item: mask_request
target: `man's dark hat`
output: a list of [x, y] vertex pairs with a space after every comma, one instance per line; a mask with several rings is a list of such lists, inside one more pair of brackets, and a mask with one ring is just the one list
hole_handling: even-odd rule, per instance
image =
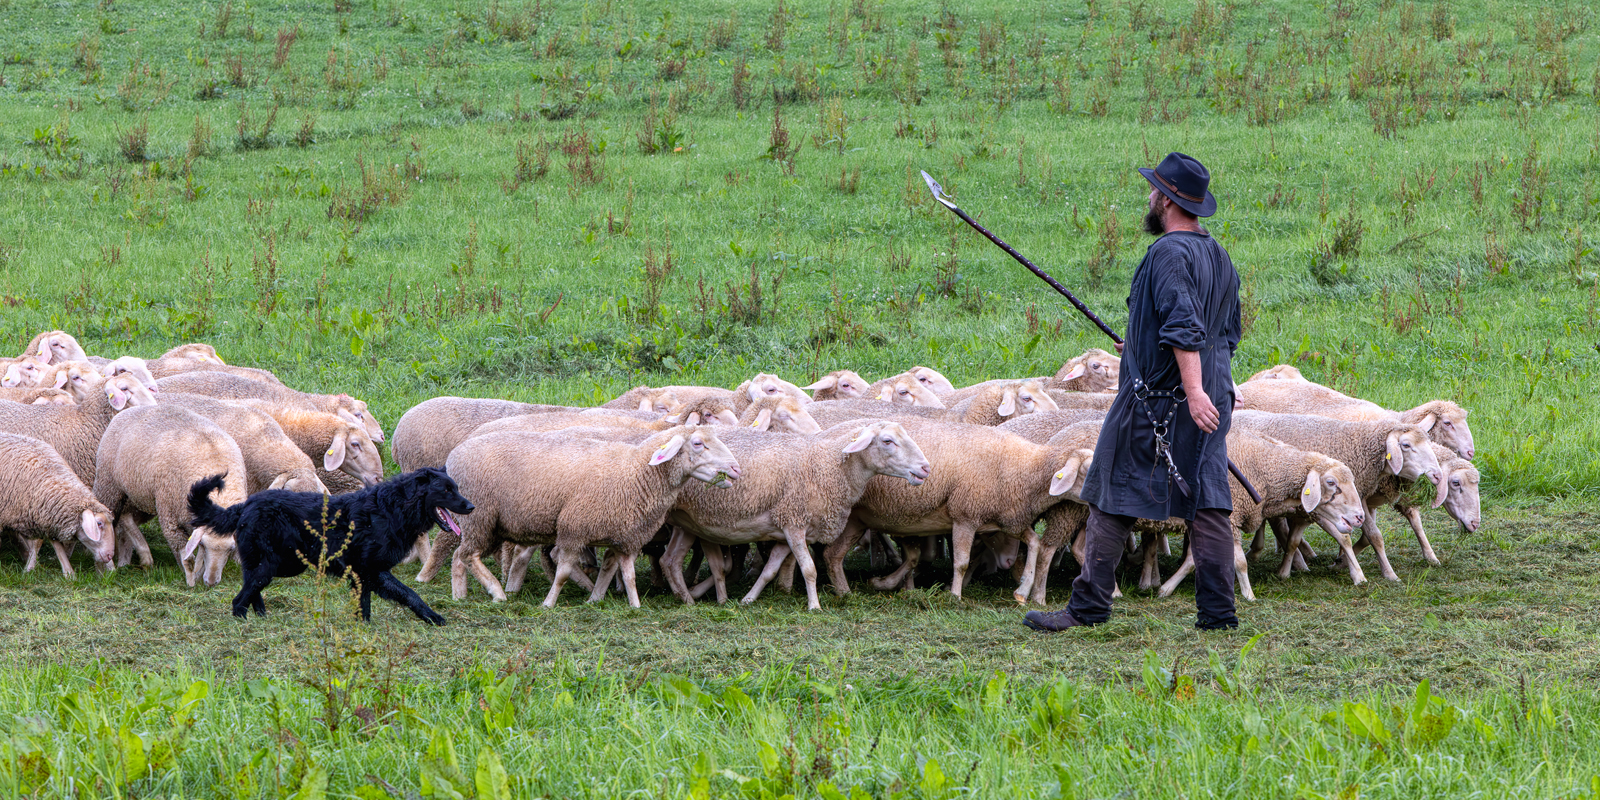
[[1197, 160], [1182, 153], [1172, 152], [1155, 169], [1139, 168], [1139, 172], [1158, 190], [1180, 207], [1198, 217], [1208, 217], [1214, 214], [1217, 205], [1215, 197], [1208, 191], [1209, 181], [1209, 171]]

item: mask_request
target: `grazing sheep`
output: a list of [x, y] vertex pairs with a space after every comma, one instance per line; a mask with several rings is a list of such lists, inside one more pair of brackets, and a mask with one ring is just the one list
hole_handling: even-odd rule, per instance
[[1293, 366], [1285, 364], [1279, 364], [1253, 374], [1246, 382], [1262, 380], [1306, 380], [1300, 370]]
[[1325, 386], [1301, 379], [1251, 381], [1236, 394], [1236, 408], [1291, 414], [1310, 414], [1352, 421], [1375, 420], [1391, 420], [1426, 426], [1432, 440], [1449, 448], [1470, 460], [1475, 454], [1473, 438], [1467, 422], [1468, 412], [1450, 400], [1431, 400], [1408, 410], [1392, 411], [1365, 400], [1350, 397]]
[[598, 407], [606, 409], [628, 409], [657, 414], [671, 414], [686, 403], [677, 396], [676, 390], [685, 389], [692, 400], [709, 394], [715, 394], [723, 397], [732, 403], [732, 391], [713, 387], [659, 387], [637, 386]]
[[[690, 484], [679, 495], [667, 518], [705, 543], [725, 546], [767, 541], [777, 542], [760, 577], [741, 602], [752, 603], [792, 552], [805, 581], [809, 611], [820, 609], [810, 545], [830, 545], [844, 528], [851, 511], [874, 474], [920, 486], [929, 476], [930, 465], [910, 435], [896, 422], [884, 420], [837, 427], [818, 437], [766, 433], [737, 429], [720, 433], [720, 438], [749, 476], [729, 488], [711, 488]], [[662, 560], [667, 564], [667, 581], [685, 603], [693, 603], [681, 570], [685, 546], [669, 547]], [[719, 558], [713, 558], [713, 575], [719, 599], [727, 597]]]
[[173, 347], [161, 355], [159, 359], [183, 359], [200, 361], [220, 365], [226, 365], [212, 345], [201, 343], [188, 343]]
[[[697, 425], [701, 424], [714, 425], [738, 425], [739, 414], [734, 411], [732, 399], [720, 396], [708, 395], [680, 405], [670, 418], [678, 424]], [[651, 418], [661, 418], [652, 414]], [[641, 412], [627, 412], [637, 414]]]
[[[1481, 524], [1480, 485], [1480, 473], [1473, 464], [1442, 445], [1433, 442], [1433, 452], [1440, 462], [1445, 480], [1437, 487], [1432, 500], [1432, 507], [1437, 508], [1441, 506], [1458, 522], [1465, 533], [1475, 533]], [[1414, 491], [1397, 499], [1395, 509], [1407, 518], [1417, 535], [1425, 556], [1433, 565], [1438, 563], [1423, 532], [1419, 510], [1422, 502], [1417, 499], [1418, 492]]]
[[205, 396], [175, 392], [161, 395], [160, 405], [184, 408], [218, 425], [238, 444], [245, 464], [247, 479], [246, 492], [251, 495], [269, 489], [328, 494], [328, 490], [319, 477], [314, 463], [308, 455], [298, 447], [271, 415], [258, 409]]
[[[166, 405], [133, 408], [117, 415], [107, 427], [98, 449], [93, 495], [117, 518], [118, 560], [126, 565], [136, 553], [142, 565], [153, 564], [149, 547], [137, 526], [155, 516], [172, 553], [183, 569], [189, 587], [201, 577], [209, 587], [220, 581], [225, 564], [234, 551], [234, 537], [192, 525], [188, 502], [189, 486], [212, 475], [224, 475], [226, 483], [218, 492], [218, 500], [228, 506], [245, 501], [246, 469], [239, 446], [219, 426], [187, 409]], [[193, 533], [201, 547], [190, 564], [184, 548]]]
[[65, 390], [30, 386], [14, 388], [0, 388], [0, 401], [32, 405], [77, 405], [77, 399]]
[[997, 426], [999, 430], [1015, 434], [1039, 444], [1047, 443], [1052, 437], [1069, 426], [1082, 422], [1090, 422], [1104, 419], [1105, 413], [1091, 409], [1067, 409], [1052, 411], [1042, 411], [1013, 418]]
[[[642, 439], [658, 431], [674, 427], [673, 423], [663, 420], [645, 421], [615, 414], [600, 414], [572, 411], [521, 414], [488, 421], [465, 437], [462, 441], [484, 435], [508, 431], [527, 432], [582, 431], [574, 435], [590, 438], [602, 438], [596, 431], [601, 427], [638, 434]], [[424, 542], [426, 555], [416, 580], [421, 583], [428, 583], [443, 566], [460, 543], [459, 537], [448, 531], [440, 533], [431, 543]], [[438, 465], [442, 468], [449, 458], [447, 453], [444, 462]], [[399, 442], [399, 429], [395, 435]]]
[[153, 393], [159, 393], [159, 387], [154, 376], [150, 372], [146, 360], [131, 356], [124, 356], [111, 361], [100, 368], [102, 373], [107, 376], [130, 374], [134, 376]]
[[810, 436], [821, 432], [822, 428], [807, 411], [810, 404], [803, 404], [788, 394], [778, 394], [764, 397], [749, 404], [737, 421], [737, 425], [763, 431], [774, 430]]
[[740, 466], [710, 427], [679, 426], [653, 435], [638, 445], [571, 438], [559, 433], [502, 432], [469, 439], [456, 448], [447, 461], [447, 469], [477, 510], [461, 524], [462, 541], [452, 559], [452, 597], [465, 599], [469, 570], [498, 603], [506, 600], [504, 589], [482, 563], [480, 556], [503, 541], [526, 545], [554, 544], [557, 569], [544, 605], [553, 606], [585, 547], [610, 544], [606, 567], [594, 582], [595, 595], [603, 594], [615, 569], [620, 569], [630, 606], [639, 607], [633, 566], [641, 548], [655, 536], [688, 480], [692, 478], [714, 484], [729, 483], [739, 477]]
[[[1442, 479], [1440, 464], [1427, 440], [1427, 427], [1398, 421], [1347, 421], [1320, 416], [1241, 411], [1233, 415], [1233, 426], [1280, 440], [1291, 446], [1323, 454], [1343, 462], [1353, 471], [1356, 489], [1365, 502], [1363, 524], [1364, 535], [1375, 548], [1383, 576], [1390, 580], [1399, 580], [1388, 561], [1381, 532], [1377, 528], [1372, 504], [1366, 500], [1388, 489], [1387, 476], [1398, 476], [1400, 480], [1413, 481], [1424, 474], [1437, 485]], [[1353, 582], [1359, 584], [1366, 580], [1353, 556], [1348, 562]], [[1263, 386], [1290, 381], [1263, 381]]]
[[814, 401], [870, 397], [870, 384], [856, 372], [847, 369], [832, 372], [813, 383], [802, 388], [813, 392], [812, 397]]
[[203, 371], [183, 373], [158, 380], [158, 384], [163, 391], [182, 392], [205, 395], [227, 400], [265, 400], [277, 405], [346, 416], [365, 429], [370, 440], [381, 443], [384, 439], [381, 425], [368, 409], [367, 404], [346, 394], [332, 395], [303, 393], [280, 385], [266, 383], [227, 373]]
[[76, 402], [83, 403], [89, 395], [97, 391], [97, 385], [107, 377], [86, 361], [61, 361], [48, 366], [41, 370], [36, 386], [66, 390], [72, 394]]
[[[1063, 467], [1078, 456], [1073, 448], [1037, 444], [990, 427], [904, 418], [896, 420], [918, 443], [932, 467], [932, 477], [921, 487], [909, 487], [898, 481], [873, 479], [852, 513], [845, 531], [825, 552], [831, 579], [840, 595], [850, 591], [843, 572], [843, 559], [867, 528], [894, 537], [926, 537], [952, 533], [953, 573], [950, 588], [953, 595], [961, 596], [974, 539], [981, 532], [998, 532], [1027, 543], [1029, 556], [1018, 596], [1024, 599], [1035, 578], [1039, 541], [1033, 523], [1071, 489], [1078, 473]], [[886, 589], [909, 584], [919, 558], [919, 548], [907, 547], [904, 562], [892, 575], [872, 581], [875, 588]]]
[[910, 372], [881, 382], [881, 388], [876, 396], [878, 401], [901, 405], [944, 409], [946, 405], [943, 399], [931, 388], [919, 380]]
[[904, 376], [909, 376], [928, 388], [941, 398], [946, 398], [957, 391], [949, 379], [940, 373], [930, 368], [921, 365], [915, 366], [903, 373], [880, 380], [872, 384], [869, 388], [868, 396], [880, 396], [884, 383], [896, 380]]
[[[1263, 501], [1257, 505], [1237, 481], [1230, 481], [1233, 509], [1230, 516], [1235, 542], [1235, 565], [1239, 591], [1248, 600], [1255, 600], [1248, 576], [1248, 562], [1242, 547], [1242, 532], [1257, 532], [1270, 519], [1289, 518], [1292, 532], [1277, 575], [1287, 580], [1304, 528], [1313, 521], [1334, 536], [1343, 551], [1350, 553], [1350, 533], [1362, 524], [1367, 510], [1351, 466], [1318, 452], [1298, 448], [1246, 428], [1235, 428], [1228, 433], [1227, 449], [1229, 457], [1262, 495]], [[1182, 565], [1160, 588], [1159, 597], [1167, 597], [1194, 568], [1192, 553], [1186, 552]], [[1146, 565], [1154, 565], [1153, 551], [1146, 546]]]
[[317, 476], [333, 494], [344, 494], [375, 485], [382, 480], [383, 466], [380, 452], [364, 427], [340, 415], [284, 406], [262, 400], [240, 400], [240, 404], [269, 414], [293, 443], [316, 464], [320, 458]]
[[0, 388], [24, 388], [41, 386], [40, 375], [46, 366], [37, 359], [32, 357], [24, 357], [8, 362], [0, 382]]
[[35, 568], [40, 541], [49, 539], [66, 577], [74, 577], [66, 545], [81, 541], [99, 565], [111, 570], [115, 553], [113, 517], [107, 508], [100, 503], [53, 448], [41, 440], [16, 434], [0, 433], [0, 530], [13, 532], [23, 544], [28, 557], [23, 572]]
[[950, 420], [985, 426], [996, 426], [1019, 414], [1029, 414], [1041, 411], [1056, 411], [1060, 408], [1045, 391], [1041, 381], [1037, 379], [993, 382], [951, 408], [946, 416]]
[[85, 361], [89, 358], [76, 339], [69, 334], [59, 330], [41, 332], [32, 339], [22, 355], [38, 357], [42, 364], [46, 365], [60, 361]]
[[92, 486], [95, 478], [95, 454], [103, 433], [117, 413], [129, 407], [155, 405], [157, 399], [131, 376], [118, 376], [103, 380], [85, 402], [69, 406], [49, 405], [0, 404], [0, 431], [32, 436], [51, 445], [72, 469], [75, 475], [87, 486]]
[[394, 432], [391, 447], [392, 456], [403, 473], [427, 467], [442, 468], [451, 450], [484, 423], [511, 416], [561, 410], [566, 407], [529, 404], [504, 400], [468, 398], [446, 396], [429, 399], [412, 407], [401, 417]]
[[1118, 387], [1120, 371], [1120, 358], [1099, 348], [1090, 348], [1083, 353], [1067, 361], [1053, 378], [1049, 387], [1067, 391], [1096, 393], [1115, 392]]

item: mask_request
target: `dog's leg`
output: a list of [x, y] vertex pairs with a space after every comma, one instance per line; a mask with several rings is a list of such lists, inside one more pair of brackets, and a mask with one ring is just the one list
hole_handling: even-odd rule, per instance
[[445, 625], [445, 619], [426, 604], [419, 595], [388, 572], [377, 574], [375, 590], [380, 597], [408, 608], [418, 617], [429, 624], [438, 625]]
[[362, 580], [360, 595], [360, 608], [361, 616], [363, 621], [370, 622], [370, 615], [372, 588], [368, 586], [366, 582]]
[[233, 600], [232, 607], [233, 615], [241, 619], [247, 618], [249, 609], [253, 607], [259, 616], [267, 616], [261, 592], [272, 582], [273, 570], [265, 569], [258, 571], [246, 571], [242, 577], [242, 588]]

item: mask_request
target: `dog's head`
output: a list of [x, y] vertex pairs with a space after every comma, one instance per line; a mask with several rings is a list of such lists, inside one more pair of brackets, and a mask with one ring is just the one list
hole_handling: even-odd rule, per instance
[[424, 468], [416, 472], [413, 479], [425, 507], [429, 509], [435, 518], [440, 529], [460, 536], [461, 532], [451, 515], [456, 514], [469, 514], [476, 508], [468, 499], [461, 495], [455, 482], [444, 470], [436, 468]]

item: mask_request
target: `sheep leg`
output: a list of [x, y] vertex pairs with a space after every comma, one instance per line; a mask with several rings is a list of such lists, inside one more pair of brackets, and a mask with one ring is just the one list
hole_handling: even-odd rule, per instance
[[[1034, 582], [1039, 579], [1038, 574], [1043, 571], [1038, 569], [1041, 544], [1041, 536], [1030, 527], [1022, 538], [1027, 549], [1018, 588], [1013, 595], [1013, 599], [1020, 605], [1028, 604]], [[1044, 563], [1048, 564], [1048, 558]]]
[[[638, 609], [641, 605], [636, 585], [636, 564], [638, 552], [629, 553], [615, 553], [615, 565], [620, 571], [620, 575], [626, 597], [630, 607]], [[612, 559], [608, 553], [608, 561], [612, 561]]]
[[1165, 545], [1166, 534], [1154, 532], [1141, 532], [1141, 555], [1142, 567], [1139, 588], [1141, 592], [1152, 591], [1161, 585], [1158, 560], [1159, 556], [1158, 550]]
[[850, 589], [843, 567], [844, 558], [856, 545], [867, 531], [865, 527], [853, 513], [848, 519], [844, 529], [836, 539], [825, 548], [825, 558], [830, 580], [836, 593], [841, 596], [848, 594]]
[[433, 538], [428, 554], [416, 578], [419, 583], [426, 583], [430, 581], [451, 557], [454, 551], [460, 544], [461, 538], [452, 532], [442, 531]]
[[956, 522], [952, 528], [951, 542], [952, 576], [951, 594], [957, 598], [961, 598], [961, 592], [970, 567], [971, 549], [976, 535], [976, 526], [965, 522]]
[[1368, 508], [1363, 524], [1364, 536], [1373, 546], [1384, 578], [1397, 583], [1400, 579], [1394, 571], [1387, 557], [1383, 536], [1376, 526], [1375, 517]]
[[1162, 550], [1162, 556], [1171, 557], [1170, 537], [1165, 533], [1161, 533], [1159, 536], [1160, 545]]
[[1291, 575], [1295, 561], [1300, 552], [1299, 544], [1303, 539], [1303, 532], [1310, 522], [1306, 521], [1299, 521], [1290, 526], [1287, 536], [1287, 540], [1280, 546], [1281, 562], [1276, 574], [1280, 579], [1287, 580]]
[[1247, 601], [1254, 602], [1256, 598], [1249, 577], [1248, 569], [1249, 565], [1243, 547], [1241, 532], [1235, 527], [1233, 533], [1234, 566], [1236, 573], [1236, 586], [1241, 597]]
[[[76, 574], [71, 565], [70, 556], [77, 542], [62, 542], [52, 541], [51, 545], [62, 571], [63, 576], [70, 580], [75, 578]], [[96, 567], [97, 572], [110, 571], [110, 565], [103, 565], [97, 562]]]
[[1419, 507], [1415, 506], [1402, 506], [1397, 504], [1396, 509], [1406, 517], [1416, 535], [1425, 560], [1431, 565], [1438, 566], [1442, 564], [1434, 552], [1424, 530]]
[[1253, 560], [1264, 550], [1264, 531], [1268, 524], [1264, 521], [1255, 531], [1252, 538], [1250, 546], [1247, 551], [1247, 556]]
[[[697, 538], [693, 537], [685, 531], [685, 535], [690, 537], [688, 543], [682, 547], [684, 553], [692, 552], [688, 567], [683, 573], [688, 581], [698, 579], [701, 566], [707, 557]], [[676, 566], [682, 566], [682, 554], [680, 553], [676, 560], [669, 562]], [[674, 527], [674, 535], [681, 529]]]
[[781, 565], [777, 579], [779, 587], [787, 594], [793, 594], [794, 590], [794, 579], [795, 569], [797, 562], [793, 552], [794, 547], [791, 547], [791, 552]]
[[[534, 546], [524, 545], [513, 545], [510, 557], [504, 559], [503, 573], [505, 577], [504, 588], [508, 595], [519, 592], [525, 580], [533, 556], [538, 549]], [[506, 551], [502, 550], [502, 556]]]
[[1195, 568], [1194, 556], [1190, 547], [1185, 546], [1183, 561], [1171, 577], [1158, 588], [1157, 596], [1161, 598], [1169, 597], [1177, 587]]
[[1049, 566], [1054, 558], [1058, 555], [1060, 548], [1041, 544], [1039, 557], [1039, 561], [1045, 566], [1037, 571], [1030, 590], [1030, 602], [1040, 606], [1046, 605], [1046, 589], [1049, 570]]
[[153, 567], [153, 559], [148, 544], [131, 512], [126, 512], [118, 516], [116, 524], [117, 544], [116, 548], [117, 554], [116, 563], [120, 566], [127, 566], [133, 561], [133, 556], [137, 555], [140, 566], [147, 568]]
[[569, 552], [563, 548], [557, 548], [556, 552], [559, 558], [552, 580], [550, 589], [542, 605], [547, 608], [553, 608], [564, 585], [576, 569], [578, 556], [577, 552]]
[[610, 588], [613, 577], [617, 576], [620, 565], [617, 554], [612, 547], [607, 554], [603, 562], [599, 573], [593, 583], [593, 588], [586, 602], [592, 603], [598, 602], [606, 596]]
[[814, 558], [806, 541], [806, 529], [802, 527], [784, 531], [793, 561], [798, 567], [805, 584], [808, 611], [816, 611], [820, 610], [817, 588], [817, 574]]
[[1335, 539], [1341, 550], [1343, 563], [1348, 567], [1353, 585], [1360, 585], [1366, 582], [1366, 578], [1353, 551], [1350, 536], [1319, 522], [1326, 532]]
[[921, 545], [922, 549], [921, 558], [930, 562], [930, 564], [938, 560], [942, 542], [936, 537], [924, 537]]
[[727, 563], [724, 557], [723, 548], [719, 545], [702, 541], [700, 544], [710, 576], [688, 589], [690, 596], [698, 600], [714, 587], [718, 587], [719, 603], [726, 602], [726, 573]]
[[22, 573], [29, 573], [36, 567], [43, 543], [43, 539], [33, 539], [24, 537], [17, 533], [15, 537], [22, 549], [25, 556], [25, 563]]
[[481, 559], [483, 543], [465, 541], [455, 551], [452, 557], [451, 574], [452, 597], [456, 600], [465, 600], [468, 589], [467, 578], [469, 571], [490, 595], [493, 602], [505, 602], [506, 595], [500, 583], [483, 563]]
[[741, 604], [748, 605], [755, 601], [767, 583], [771, 581], [790, 554], [790, 546], [786, 543], [780, 543], [773, 547], [769, 555], [765, 566], [752, 587], [741, 600]]
[[665, 580], [673, 593], [686, 605], [694, 605], [694, 598], [687, 587], [684, 571], [680, 568], [687, 553], [692, 547], [694, 537], [680, 527], [674, 526], [671, 536], [661, 557]]
[[890, 574], [886, 576], [872, 578], [869, 583], [876, 589], [882, 591], [889, 591], [898, 588], [908, 588], [914, 584], [914, 572], [924, 553], [924, 548], [919, 545], [911, 545], [902, 543], [902, 549], [905, 553], [905, 557], [900, 567]]

